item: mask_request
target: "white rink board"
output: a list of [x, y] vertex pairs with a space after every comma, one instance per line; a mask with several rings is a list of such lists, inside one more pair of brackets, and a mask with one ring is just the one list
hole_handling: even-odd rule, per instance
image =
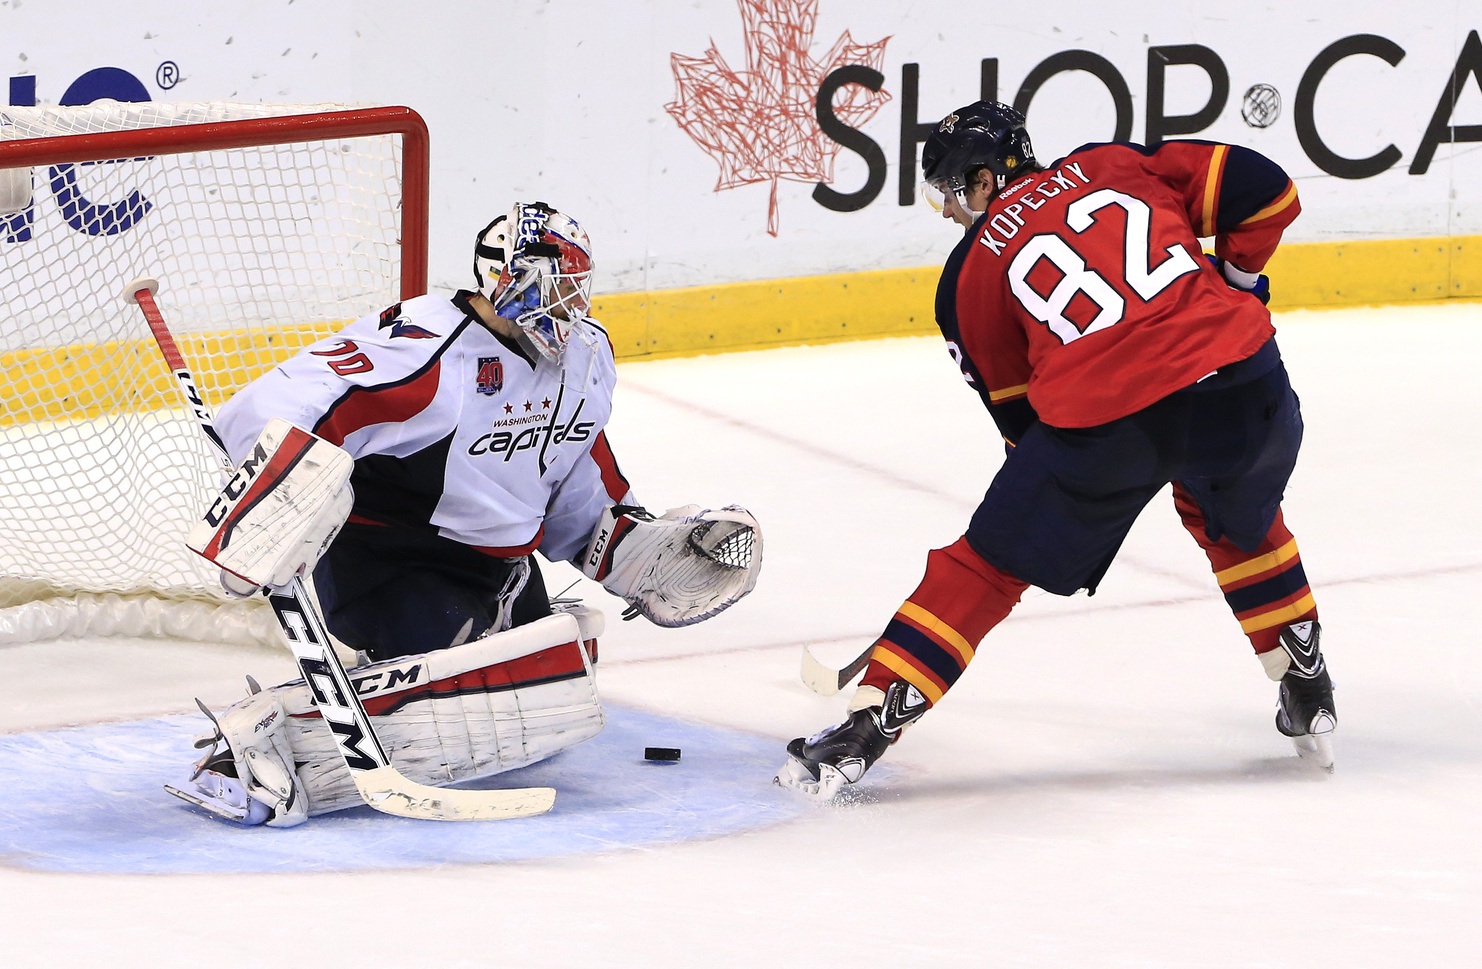
[[[941, 263], [951, 242], [916, 196], [899, 199], [903, 122], [926, 123], [979, 96], [983, 59], [996, 59], [999, 97], [1011, 101], [1035, 70], [1065, 58], [1099, 57], [1111, 85], [1082, 70], [1048, 76], [1031, 102], [1029, 118], [1040, 156], [1047, 159], [1117, 133], [1114, 87], [1125, 86], [1126, 125], [1135, 141], [1147, 135], [1151, 51], [1197, 45], [1214, 54], [1228, 78], [1229, 96], [1215, 119], [1191, 135], [1249, 145], [1280, 161], [1298, 180], [1306, 212], [1287, 237], [1296, 241], [1431, 237], [1482, 233], [1482, 152], [1473, 144], [1438, 147], [1424, 174], [1409, 174], [1476, 20], [1468, 0], [1418, 0], [1410, 4], [1258, 3], [1230, 9], [1161, 0], [1116, 5], [1052, 0], [1031, 7], [937, 2], [705, 0], [689, 3], [492, 2], [407, 5], [386, 0], [327, 3], [245, 0], [211, 14], [167, 0], [99, 4], [85, 0], [0, 5], [0, 55], [15, 94], [31, 91], [42, 104], [120, 91], [159, 100], [337, 101], [409, 105], [426, 116], [432, 135], [432, 284], [436, 289], [468, 284], [472, 234], [517, 197], [541, 197], [578, 215], [598, 242], [598, 292], [623, 292]], [[856, 45], [877, 45], [880, 88], [888, 97], [855, 130], [875, 148], [884, 182], [862, 208], [839, 212], [813, 200], [818, 185], [860, 201], [871, 176], [863, 141], [845, 149], [819, 133], [811, 114], [827, 52], [847, 33]], [[666, 108], [680, 101], [673, 58], [705, 61], [716, 97], [696, 126], [716, 138], [729, 131], [731, 163], [750, 151], [753, 181], [717, 191], [721, 168]], [[1165, 70], [1161, 115], [1194, 115], [1209, 101], [1213, 82], [1200, 67], [1179, 63]], [[749, 59], [741, 15], [747, 4], [797, 28], [777, 60]], [[1392, 149], [1396, 157], [1383, 172], [1356, 179], [1330, 175], [1297, 134], [1304, 110], [1324, 151], [1356, 163]], [[1461, 94], [1442, 120], [1452, 126], [1482, 125], [1482, 84], [1464, 70]], [[1251, 127], [1241, 116], [1246, 91], [1259, 83], [1275, 89], [1282, 109], [1268, 128]], [[748, 71], [804, 79], [768, 92], [750, 85]], [[825, 155], [805, 164], [797, 144], [808, 141]], [[735, 118], [769, 118], [779, 129], [760, 131]], [[775, 237], [766, 231], [774, 179], [777, 200]], [[1313, 66], [1335, 43], [1343, 46], [1326, 71]], [[906, 89], [908, 68], [920, 76], [914, 99]]]

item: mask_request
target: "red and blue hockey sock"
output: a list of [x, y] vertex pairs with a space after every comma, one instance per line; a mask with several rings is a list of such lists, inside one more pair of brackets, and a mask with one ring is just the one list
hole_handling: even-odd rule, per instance
[[1251, 552], [1244, 552], [1224, 538], [1212, 543], [1205, 533], [1203, 515], [1187, 492], [1175, 484], [1174, 491], [1175, 504], [1186, 528], [1204, 550], [1229, 607], [1258, 655], [1277, 648], [1280, 632], [1290, 624], [1318, 618], [1317, 607], [1306, 578], [1295, 539], [1285, 525], [1280, 510], [1261, 545]]
[[1028, 585], [989, 564], [970, 548], [964, 536], [951, 546], [929, 552], [925, 578], [897, 611], [876, 643], [860, 686], [872, 686], [884, 691], [893, 681], [904, 680], [914, 686], [934, 705], [961, 675], [984, 636], [1008, 615]]

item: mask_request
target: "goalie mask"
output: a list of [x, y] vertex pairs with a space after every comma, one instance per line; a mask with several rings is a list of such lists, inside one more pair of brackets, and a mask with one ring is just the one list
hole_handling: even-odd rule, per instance
[[490, 300], [499, 316], [515, 323], [536, 351], [552, 361], [559, 362], [574, 326], [586, 317], [589, 309], [592, 266], [591, 245], [587, 233], [576, 221], [541, 202], [516, 204], [508, 214], [498, 217], [481, 232], [476, 242], [474, 267], [478, 291]]

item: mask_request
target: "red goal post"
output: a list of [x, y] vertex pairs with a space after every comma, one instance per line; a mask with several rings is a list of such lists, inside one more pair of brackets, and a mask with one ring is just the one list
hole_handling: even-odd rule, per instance
[[161, 278], [159, 298], [199, 387], [212, 407], [282, 359], [360, 315], [426, 290], [429, 138], [423, 119], [408, 107], [103, 102], [81, 107], [0, 107], [0, 286], [6, 308], [0, 322], [0, 644], [70, 635], [165, 635], [204, 640], [274, 640], [271, 621], [221, 595], [214, 575], [182, 544], [186, 529], [217, 485], [215, 466], [189, 416], [178, 408], [172, 379], [137, 312], [118, 297], [127, 280], [146, 274]]

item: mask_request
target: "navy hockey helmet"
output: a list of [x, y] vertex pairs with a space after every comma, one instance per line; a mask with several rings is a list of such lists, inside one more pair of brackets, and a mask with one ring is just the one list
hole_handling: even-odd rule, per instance
[[946, 115], [924, 142], [921, 158], [924, 181], [942, 195], [951, 192], [961, 197], [966, 190], [971, 173], [984, 167], [994, 174], [996, 187], [1001, 190], [1011, 178], [1038, 167], [1022, 114], [1010, 106], [997, 102], [977, 101]]

